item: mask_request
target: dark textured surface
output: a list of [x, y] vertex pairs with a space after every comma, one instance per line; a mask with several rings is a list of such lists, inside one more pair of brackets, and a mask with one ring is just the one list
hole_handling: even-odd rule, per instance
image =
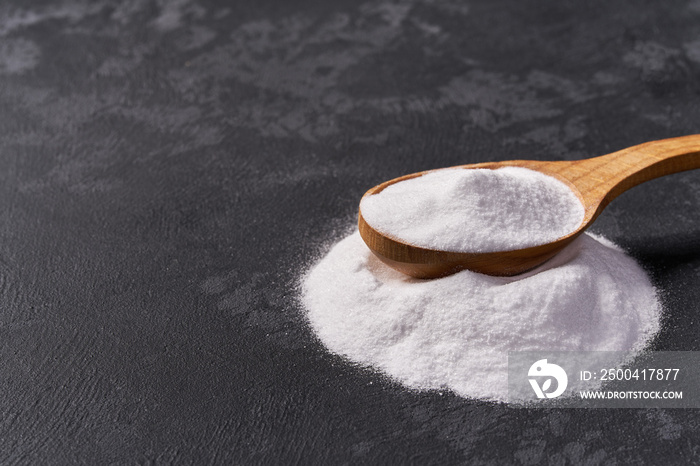
[[[406, 173], [457, 164], [517, 158], [571, 159], [598, 155], [648, 140], [700, 132], [700, 2], [448, 1], [411, 0], [361, 3], [346, 1], [158, 1], [30, 2], [14, 0], [0, 6], [0, 463], [264, 463], [303, 464], [406, 462], [443, 465], [448, 462], [546, 464], [675, 463], [700, 462], [700, 413], [692, 410], [515, 410], [438, 393], [414, 393], [326, 352], [307, 327], [295, 291], [302, 270], [352, 226], [359, 197], [374, 184]], [[626, 247], [650, 273], [664, 296], [664, 328], [654, 343], [655, 349], [700, 350], [700, 173], [692, 172], [656, 180], [622, 195], [598, 220], [594, 229]]]

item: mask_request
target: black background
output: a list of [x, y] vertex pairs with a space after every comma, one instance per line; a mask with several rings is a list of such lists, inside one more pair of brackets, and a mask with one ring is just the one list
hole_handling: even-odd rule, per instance
[[[693, 410], [521, 410], [459, 398], [449, 393], [414, 392], [325, 351], [306, 324], [296, 291], [301, 275], [331, 244], [352, 230], [360, 195], [377, 183], [406, 173], [458, 164], [509, 159], [575, 159], [599, 155], [650, 140], [700, 132], [700, 2], [632, 1], [296, 1], [225, 2], [204, 0], [31, 2], [14, 0], [0, 6], [0, 463], [210, 463], [353, 464], [382, 463], [569, 464], [699, 462], [700, 414]], [[689, 172], [655, 180], [623, 194], [605, 212], [592, 228], [623, 246], [648, 270], [664, 302], [663, 328], [651, 347], [660, 350], [699, 350], [700, 240], [700, 172]]]

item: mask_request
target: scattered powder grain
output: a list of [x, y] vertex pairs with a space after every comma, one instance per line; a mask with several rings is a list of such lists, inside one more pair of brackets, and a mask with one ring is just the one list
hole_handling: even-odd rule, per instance
[[512, 250], [551, 242], [575, 230], [583, 220], [584, 209], [578, 198], [567, 185], [554, 178], [532, 170], [518, 167], [507, 167], [496, 170], [484, 169], [443, 169], [391, 185], [378, 194], [363, 198], [360, 208], [365, 221], [378, 231], [417, 246], [456, 252], [486, 252]]
[[659, 327], [660, 306], [650, 281], [639, 265], [618, 248], [605, 240], [584, 234], [553, 259], [535, 270], [516, 277], [493, 277], [466, 271], [436, 280], [416, 280], [388, 268], [373, 255], [356, 232], [338, 243], [303, 277], [302, 296], [310, 324], [328, 349], [353, 361], [376, 368], [409, 387], [420, 389], [448, 389], [464, 397], [492, 400], [505, 400], [507, 395], [507, 351], [640, 351]]

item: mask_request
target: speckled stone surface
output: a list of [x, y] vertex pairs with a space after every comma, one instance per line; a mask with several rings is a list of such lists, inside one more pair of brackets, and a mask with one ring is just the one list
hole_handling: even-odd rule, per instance
[[[307, 326], [295, 291], [302, 271], [352, 228], [360, 195], [381, 181], [415, 171], [474, 162], [513, 159], [573, 159], [603, 154], [645, 141], [700, 132], [700, 2], [508, 1], [259, 1], [152, 0], [47, 2], [12, 0], [0, 6], [0, 464], [245, 464], [446, 463], [499, 464], [650, 464], [700, 462], [700, 412], [692, 410], [516, 410], [441, 393], [409, 391], [377, 374], [326, 352]], [[663, 329], [652, 345], [657, 350], [700, 350], [700, 172], [688, 172], [650, 182], [617, 198], [593, 228], [626, 248], [649, 272], [664, 301]]]

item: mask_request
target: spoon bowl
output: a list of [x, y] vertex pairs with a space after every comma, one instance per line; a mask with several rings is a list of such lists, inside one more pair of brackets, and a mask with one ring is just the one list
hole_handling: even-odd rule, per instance
[[[649, 142], [598, 157], [573, 161], [544, 161], [518, 160], [472, 164], [450, 168], [477, 169], [496, 169], [509, 166], [526, 168], [551, 176], [568, 185], [581, 201], [585, 210], [584, 218], [577, 229], [554, 241], [536, 246], [512, 250], [480, 253], [443, 251], [416, 246], [375, 229], [365, 221], [360, 208], [358, 219], [359, 231], [364, 241], [377, 257], [392, 268], [416, 278], [438, 278], [466, 269], [489, 275], [510, 276], [522, 273], [541, 265], [568, 245], [589, 227], [611, 201], [625, 191], [643, 182], [666, 175], [693, 169], [700, 168], [700, 134]], [[369, 190], [364, 196], [377, 194], [390, 185], [435, 171], [431, 170], [407, 175], [387, 181]]]

